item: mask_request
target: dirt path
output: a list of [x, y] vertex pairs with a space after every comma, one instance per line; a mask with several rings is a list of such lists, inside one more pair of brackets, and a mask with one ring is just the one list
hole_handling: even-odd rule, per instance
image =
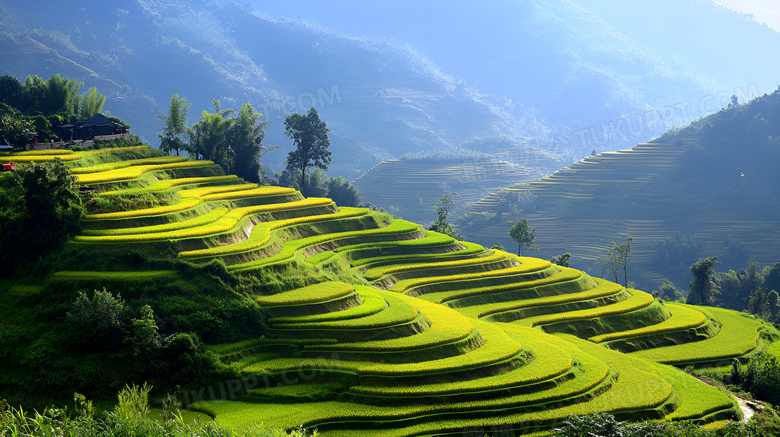
[[[744, 417], [742, 422], [746, 423], [750, 418], [763, 409], [763, 405], [759, 402], [757, 402], [745, 399], [738, 395], [732, 392], [729, 392], [730, 395], [734, 397], [737, 401], [739, 405]], [[722, 387], [722, 385], [715, 382], [705, 377], [699, 376], [694, 376], [699, 380], [709, 385], [716, 387]]]

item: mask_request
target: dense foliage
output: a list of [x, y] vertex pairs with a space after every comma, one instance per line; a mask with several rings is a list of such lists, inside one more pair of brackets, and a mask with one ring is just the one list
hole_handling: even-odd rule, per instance
[[289, 433], [280, 429], [273, 429], [258, 425], [237, 431], [227, 430], [208, 420], [186, 420], [179, 410], [181, 405], [176, 399], [174, 393], [169, 395], [162, 401], [163, 409], [162, 415], [156, 421], [150, 412], [149, 401], [150, 386], [126, 386], [118, 393], [116, 406], [111, 411], [97, 412], [93, 403], [77, 392], [74, 396], [74, 409], [47, 407], [41, 411], [32, 412], [10, 406], [5, 400], [0, 399], [0, 435], [10, 435], [18, 437], [46, 436], [51, 437], [69, 436], [90, 437], [126, 436], [141, 437], [177, 437], [192, 436], [215, 437], [315, 437], [319, 434], [299, 428]]
[[236, 117], [228, 117], [235, 110], [229, 109], [222, 109], [219, 100], [213, 100], [215, 112], [202, 111], [200, 120], [186, 131], [190, 143], [185, 144], [179, 137], [183, 129], [183, 122], [186, 118], [186, 107], [184, 99], [178, 99], [178, 94], [172, 97], [170, 114], [166, 120], [166, 127], [161, 138], [166, 145], [168, 151], [183, 149], [194, 159], [210, 160], [222, 166], [226, 173], [239, 176], [250, 182], [260, 182], [260, 161], [264, 153], [277, 147], [266, 148], [262, 143], [269, 122], [259, 122], [261, 115], [248, 103], [242, 105]]
[[748, 360], [744, 365], [738, 360], [734, 360], [731, 372], [723, 379], [728, 383], [739, 386], [744, 390], [752, 393], [754, 397], [771, 403], [775, 405], [780, 405], [780, 363], [777, 357], [762, 353]]
[[26, 165], [20, 165], [13, 175], [5, 174], [0, 178], [0, 271], [11, 272], [59, 248], [69, 236], [75, 235], [80, 229], [79, 221], [85, 212], [78, 190], [74, 184], [74, 179], [62, 163], [57, 160], [51, 163]]
[[[313, 197], [327, 197], [332, 199], [338, 206], [353, 207], [358, 207], [362, 205], [361, 197], [359, 191], [351, 183], [341, 176], [337, 178], [330, 177], [326, 178], [324, 173], [317, 167], [314, 171], [305, 173], [305, 184], [308, 194]], [[300, 191], [301, 174], [300, 170], [287, 168], [280, 174], [276, 174], [274, 178], [269, 178], [268, 181], [272, 184], [296, 189]]]
[[0, 136], [14, 146], [24, 145], [32, 140], [31, 132], [37, 132], [38, 141], [46, 141], [56, 138], [52, 131], [53, 126], [81, 121], [101, 112], [106, 99], [94, 86], [81, 96], [78, 92], [84, 83], [55, 74], [47, 80], [34, 76], [28, 76], [24, 83], [9, 75], [0, 76]]
[[[551, 437], [687, 437], [714, 437], [718, 436], [739, 437], [747, 437], [777, 435], [772, 433], [767, 434], [763, 433], [771, 428], [760, 429], [757, 420], [745, 426], [730, 423], [718, 430], [705, 430], [694, 424], [688, 423], [653, 423], [633, 424], [617, 421], [614, 416], [607, 414], [597, 414], [586, 416], [569, 416], [562, 425], [556, 428], [552, 433]], [[772, 432], [778, 429], [773, 427]], [[777, 420], [774, 415], [776, 426]]]

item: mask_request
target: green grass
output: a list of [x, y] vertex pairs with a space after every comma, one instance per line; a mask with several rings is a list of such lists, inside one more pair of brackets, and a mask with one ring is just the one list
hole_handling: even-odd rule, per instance
[[176, 275], [176, 271], [163, 270], [165, 271], [131, 271], [127, 272], [121, 271], [108, 271], [104, 272], [92, 271], [62, 271], [56, 272], [54, 276], [57, 278], [74, 279], [97, 279], [120, 280], [145, 280], [150, 278], [174, 276]]
[[[526, 299], [530, 296], [538, 296], [537, 291], [543, 287], [575, 281], [583, 276], [582, 272], [573, 269], [551, 266], [546, 269], [550, 274], [536, 279], [534, 274], [529, 280], [523, 277], [510, 277], [508, 283], [481, 286], [477, 287], [466, 287], [458, 290], [453, 284], [448, 284], [453, 291], [443, 291], [431, 292], [421, 295], [422, 299], [437, 303], [447, 303], [450, 307], [460, 308], [473, 306], [477, 304], [483, 304], [497, 302], [503, 302], [520, 299], [519, 294], [523, 294]], [[472, 298], [467, 302], [459, 301]], [[464, 284], [471, 285], [467, 280]]]
[[315, 345], [305, 346], [305, 349], [324, 351], [345, 351], [356, 352], [360, 351], [379, 352], [407, 351], [425, 349], [449, 343], [453, 343], [466, 338], [471, 334], [474, 328], [470, 320], [459, 313], [451, 309], [398, 294], [397, 297], [415, 307], [423, 314], [430, 324], [430, 328], [419, 334], [406, 337], [382, 340], [355, 342], [348, 342], [321, 346]]
[[256, 302], [263, 307], [292, 306], [323, 302], [346, 296], [354, 292], [354, 287], [349, 284], [338, 282], [329, 281], [316, 284], [293, 290], [272, 295], [260, 297], [256, 298]]
[[287, 187], [269, 186], [261, 186], [256, 188], [245, 190], [222, 192], [203, 195], [203, 199], [207, 201], [227, 200], [254, 197], [259, 197], [272, 196], [286, 194], [291, 194], [295, 192], [295, 190]]
[[495, 261], [504, 260], [512, 256], [504, 252], [495, 251], [487, 256], [465, 259], [454, 261], [447, 261], [420, 263], [414, 263], [397, 265], [374, 267], [369, 269], [364, 272], [363, 276], [370, 281], [376, 280], [384, 276], [388, 275], [417, 270], [425, 270], [452, 267], [460, 268], [473, 265], [490, 263]]
[[519, 322], [531, 326], [538, 326], [547, 324], [590, 319], [626, 313], [644, 308], [655, 302], [653, 296], [647, 293], [636, 290], [630, 290], [632, 297], [626, 300], [610, 305], [589, 309], [538, 316], [525, 319]]
[[133, 179], [138, 178], [147, 172], [171, 169], [189, 168], [213, 165], [214, 163], [210, 161], [185, 161], [183, 162], [177, 162], [161, 164], [133, 166], [111, 170], [101, 172], [76, 175], [76, 184], [82, 185]]
[[170, 179], [166, 179], [155, 181], [150, 185], [143, 187], [138, 187], [123, 189], [107, 191], [100, 193], [101, 196], [128, 195], [132, 195], [147, 192], [157, 192], [164, 191], [176, 186], [195, 184], [224, 182], [238, 180], [237, 176], [233, 175], [227, 175], [223, 176], [194, 177]]
[[229, 210], [223, 207], [219, 207], [207, 213], [194, 217], [188, 220], [181, 220], [159, 225], [132, 227], [128, 228], [117, 228], [85, 230], [81, 233], [86, 236], [114, 236], [125, 235], [162, 233], [182, 229], [186, 229], [198, 227], [213, 223], [226, 214]]
[[628, 355], [662, 363], [678, 365], [699, 362], [717, 361], [742, 356], [757, 348], [759, 340], [759, 331], [762, 326], [761, 322], [750, 317], [734, 311], [709, 307], [705, 308], [697, 307], [697, 309], [710, 315], [722, 324], [720, 331], [716, 336], [701, 341], [632, 352]]
[[118, 162], [111, 162], [99, 164], [92, 166], [83, 167], [70, 169], [69, 172], [72, 174], [80, 174], [101, 172], [111, 170], [128, 167], [132, 164], [128, 161], [122, 161]]
[[401, 234], [413, 232], [419, 230], [419, 225], [402, 220], [395, 220], [390, 224], [382, 228], [360, 231], [352, 231], [313, 236], [297, 240], [288, 241], [283, 246], [280, 252], [272, 256], [258, 260], [234, 265], [230, 266], [229, 269], [237, 272], [253, 270], [266, 265], [291, 259], [297, 251], [307, 247], [343, 239], [356, 238], [364, 238], [372, 236], [389, 236], [395, 234]]
[[701, 312], [691, 308], [673, 304], [667, 302], [666, 306], [671, 314], [670, 318], [658, 324], [631, 330], [600, 335], [589, 338], [589, 340], [598, 343], [627, 338], [683, 330], [700, 326], [706, 323], [706, 316]]
[[713, 412], [735, 407], [734, 402], [729, 395], [715, 387], [705, 384], [689, 375], [675, 368], [660, 364], [653, 364], [654, 370], [670, 382], [681, 398], [681, 405], [673, 412], [667, 416], [667, 420], [687, 420], [700, 418]]
[[[522, 309], [552, 305], [557, 305], [599, 298], [614, 295], [624, 290], [622, 286], [599, 278], [593, 278], [597, 285], [589, 290], [546, 296], [515, 301], [492, 303], [461, 308], [458, 309], [468, 316], [483, 318], [490, 316], [499, 316], [503, 313], [511, 312]], [[494, 319], [490, 317], [487, 320], [498, 321], [503, 321], [498, 318]]]
[[[353, 246], [339, 248], [333, 252], [342, 253], [349, 258], [351, 265], [358, 267], [369, 268], [392, 264], [403, 263], [415, 263], [424, 260], [430, 260], [437, 261], [453, 257], [467, 256], [479, 254], [486, 251], [483, 247], [477, 244], [463, 241], [457, 243], [464, 249], [440, 253], [420, 253], [416, 254], [410, 253], [368, 257], [360, 257], [361, 252], [396, 252], [403, 249], [403, 247], [375, 247], [353, 248]], [[434, 246], [445, 246], [456, 242], [442, 234], [425, 231], [427, 233], [425, 237], [414, 242], [421, 242], [431, 238], [437, 238], [441, 240], [442, 244], [437, 244], [426, 246], [418, 246], [418, 248], [422, 248]]]
[[377, 313], [386, 309], [388, 305], [384, 297], [380, 296], [374, 289], [364, 286], [355, 286], [363, 301], [363, 304], [341, 311], [319, 314], [290, 317], [274, 317], [268, 320], [273, 326], [284, 327], [288, 325], [305, 324], [354, 319], [366, 317]]
[[[375, 313], [358, 318], [352, 318], [340, 320], [332, 320], [300, 323], [286, 323], [282, 324], [277, 322], [273, 323], [273, 329], [300, 330], [338, 330], [343, 329], [350, 330], [371, 329], [403, 324], [411, 322], [418, 317], [418, 312], [416, 308], [408, 302], [403, 300], [393, 293], [378, 291], [378, 294], [382, 297], [383, 303], [387, 302], [387, 308]], [[306, 335], [302, 331], [300, 335]]]
[[201, 199], [189, 198], [184, 198], [175, 204], [135, 210], [121, 211], [109, 213], [104, 213], [85, 215], [84, 220], [97, 220], [114, 219], [133, 218], [171, 213], [193, 208], [201, 203]]
[[399, 292], [405, 292], [411, 289], [425, 285], [443, 282], [452, 282], [462, 280], [473, 280], [485, 278], [492, 278], [498, 276], [505, 276], [529, 273], [545, 269], [550, 266], [550, 262], [535, 258], [522, 258], [518, 257], [521, 263], [520, 265], [500, 270], [476, 273], [456, 275], [438, 276], [408, 279], [399, 281], [389, 289], [392, 291]]
[[267, 244], [271, 239], [271, 232], [277, 229], [294, 225], [347, 218], [358, 217], [368, 214], [368, 210], [359, 208], [352, 208], [342, 207], [340, 212], [330, 214], [310, 215], [290, 219], [278, 220], [256, 224], [253, 228], [249, 238], [243, 241], [234, 244], [222, 245], [204, 249], [180, 252], [179, 256], [185, 258], [193, 258], [211, 256], [219, 256], [248, 251], [259, 248]]
[[[227, 427], [240, 427], [246, 423], [247, 417], [262, 416], [278, 427], [301, 422], [306, 426], [337, 422], [357, 423], [361, 421], [386, 422], [383, 427], [349, 434], [339, 430], [338, 435], [376, 435], [386, 431], [392, 435], [416, 435], [409, 430], [430, 429], [426, 434], [438, 434], [438, 419], [440, 415], [467, 417], [477, 415], [489, 416], [491, 421], [497, 420], [495, 415], [506, 416], [515, 411], [523, 411], [515, 415], [521, 419], [532, 413], [524, 407], [531, 405], [541, 405], [590, 392], [603, 382], [607, 367], [595, 357], [563, 341], [551, 337], [550, 342], [533, 343], [541, 350], [553, 345], [565, 358], [571, 367], [572, 356], [583, 366], [573, 370], [575, 377], [545, 389], [508, 396], [487, 396], [483, 399], [460, 401], [450, 399], [446, 402], [422, 402], [399, 406], [367, 405], [334, 401], [311, 403], [309, 409], [294, 407], [284, 409], [281, 404], [251, 404], [238, 402], [232, 403], [217, 402], [205, 405], [206, 410], [216, 415], [216, 421]], [[402, 419], [412, 419], [419, 424], [405, 429]], [[285, 414], [277, 412], [281, 407]], [[563, 350], [571, 351], [571, 356]]]
[[[237, 208], [233, 208], [217, 219], [197, 226], [166, 231], [160, 230], [154, 232], [117, 235], [118, 234], [91, 236], [75, 236], [73, 241], [88, 243], [109, 243], [132, 242], [142, 242], [160, 240], [169, 240], [199, 237], [227, 232], [235, 228], [241, 220], [251, 215], [263, 213], [301, 209], [332, 204], [332, 200], [325, 198], [315, 198], [311, 197], [303, 200], [288, 202]], [[201, 200], [193, 198], [185, 198], [175, 205], [171, 206], [175, 211], [164, 210], [168, 213], [190, 208], [199, 204]], [[169, 224], [159, 226], [163, 229], [174, 227]], [[162, 210], [167, 207], [148, 208], [148, 210]], [[102, 215], [129, 213], [130, 211], [119, 213], [108, 213]], [[192, 220], [190, 224], [196, 224], [197, 220]], [[144, 210], [131, 211], [137, 213]]]
[[246, 190], [250, 190], [258, 187], [258, 184], [248, 183], [242, 183], [244, 184], [229, 185], [211, 186], [179, 190], [178, 193], [182, 198], [187, 197], [203, 198], [204, 196], [221, 193], [230, 192], [236, 192]]
[[[352, 387], [350, 391], [357, 394], [376, 396], [409, 397], [438, 396], [492, 391], [528, 385], [557, 377], [569, 371], [573, 364], [571, 356], [563, 350], [543, 340], [536, 334], [510, 328], [517, 335], [511, 336], [501, 327], [479, 321], [477, 325], [486, 341], [485, 345], [476, 350], [463, 355], [426, 362], [424, 372], [440, 373], [446, 370], [450, 372], [482, 367], [506, 361], [516, 357], [520, 350], [536, 350], [541, 352], [529, 364], [521, 365], [505, 372], [480, 378], [409, 386], [398, 385], [374, 387], [362, 385]], [[399, 365], [411, 368], [420, 368], [420, 363]], [[408, 374], [408, 370], [400, 366], [398, 370], [407, 370], [399, 374]], [[601, 365], [605, 376], [607, 371], [606, 366]], [[371, 370], [363, 369], [367, 374]]]

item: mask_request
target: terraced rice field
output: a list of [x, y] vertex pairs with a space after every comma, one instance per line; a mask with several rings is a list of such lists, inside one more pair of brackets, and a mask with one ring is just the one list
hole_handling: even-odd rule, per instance
[[[729, 240], [746, 242], [749, 254], [762, 264], [776, 263], [776, 248], [780, 242], [780, 213], [776, 210], [764, 210], [755, 199], [740, 195], [728, 198], [728, 207], [724, 207], [724, 199], [708, 197], [680, 182], [681, 175], [675, 171], [684, 154], [691, 148], [702, 147], [691, 137], [668, 143], [655, 142], [639, 144], [631, 149], [604, 153], [584, 159], [537, 181], [520, 181], [474, 203], [469, 212], [489, 212], [497, 210], [499, 196], [506, 192], [529, 193], [535, 196], [534, 207], [522, 214], [536, 230], [536, 243], [547, 256], [568, 252], [572, 254], [573, 266], [591, 266], [619, 235], [633, 235], [633, 253], [634, 281], [646, 287], [659, 287], [664, 278], [651, 263], [651, 257], [656, 253], [655, 240], [666, 238], [677, 232], [690, 236], [704, 245], [703, 253], [726, 254]], [[507, 234], [506, 219], [475, 230], [457, 229], [465, 238], [487, 244], [500, 241], [506, 248], [515, 246]]]
[[[729, 311], [661, 303], [645, 293], [535, 258], [520, 257], [420, 229], [419, 225], [365, 209], [336, 207], [329, 199], [305, 198], [289, 189], [253, 185], [219, 174], [209, 164], [189, 166], [189, 162], [148, 156], [134, 156], [137, 165], [122, 166], [123, 159], [80, 166], [101, 196], [143, 192], [170, 193], [168, 205], [92, 216], [85, 221], [85, 232], [68, 244], [106, 256], [123, 257], [130, 246], [152, 257], [177, 258], [201, 263], [219, 259], [235, 274], [263, 280], [266, 273], [302, 277], [302, 286], [279, 289], [261, 282], [252, 291], [254, 300], [268, 316], [268, 337], [210, 347], [245, 376], [246, 386], [231, 400], [206, 400], [190, 406], [214, 417], [223, 426], [236, 428], [261, 422], [283, 428], [316, 427], [326, 436], [455, 434], [498, 426], [524, 432], [541, 431], [569, 413], [610, 412], [628, 420], [671, 419], [723, 420], [736, 410], [730, 398], [671, 367], [656, 363], [683, 364], [743, 356], [764, 347], [763, 324]], [[174, 271], [62, 271], [56, 279], [81, 281], [176, 275]], [[629, 354], [619, 352], [625, 342], [641, 348]], [[116, 171], [133, 168], [145, 169], [141, 174]], [[669, 338], [680, 344], [668, 347]]]
[[538, 177], [539, 173], [528, 168], [500, 160], [487, 162], [470, 158], [458, 159], [390, 160], [378, 164], [353, 182], [356, 187], [366, 199], [371, 199], [372, 203], [408, 220], [426, 224], [436, 219], [434, 207], [444, 193], [441, 187], [444, 183], [448, 184], [451, 190], [457, 192], [456, 200], [461, 212], [465, 205], [477, 201], [487, 193], [491, 192], [521, 181], [532, 181]]

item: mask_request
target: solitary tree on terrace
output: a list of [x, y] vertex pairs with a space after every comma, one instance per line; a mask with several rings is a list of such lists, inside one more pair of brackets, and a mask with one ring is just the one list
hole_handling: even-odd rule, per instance
[[293, 140], [296, 149], [289, 152], [286, 165], [292, 171], [301, 170], [301, 194], [305, 196], [305, 176], [307, 168], [316, 167], [326, 171], [331, 160], [331, 153], [328, 149], [329, 145], [328, 129], [324, 121], [321, 121], [315, 108], [311, 107], [307, 115], [295, 113], [285, 118], [285, 135]]
[[529, 227], [527, 219], [523, 217], [523, 219], [511, 223], [510, 234], [513, 240], [517, 242], [518, 246], [518, 255], [522, 255], [523, 249], [525, 247], [539, 251], [539, 247], [534, 244], [535, 236], [535, 229]]

